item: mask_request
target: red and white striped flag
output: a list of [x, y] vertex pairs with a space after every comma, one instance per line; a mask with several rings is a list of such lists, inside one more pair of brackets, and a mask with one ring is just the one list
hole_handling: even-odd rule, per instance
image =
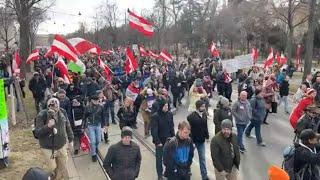
[[101, 50], [100, 47], [99, 47], [93, 43], [89, 41], [82, 38], [70, 38], [72, 39], [68, 39], [68, 40], [72, 46], [76, 47], [75, 48], [81, 55], [86, 53], [88, 52], [96, 54], [100, 54]]
[[51, 46], [47, 51], [44, 56], [46, 58], [51, 57], [54, 53], [52, 51]]
[[57, 61], [54, 66], [59, 70], [61, 76], [64, 80], [66, 84], [70, 84], [70, 81], [68, 73], [68, 68], [63, 59], [61, 58], [63, 57], [59, 57]]
[[13, 56], [12, 65], [13, 74], [20, 73], [21, 58], [20, 57], [18, 50], [16, 51], [15, 52]]
[[26, 61], [27, 64], [30, 64], [32, 62], [30, 61], [35, 61], [39, 59], [39, 50], [37, 49], [33, 50], [32, 52], [28, 57]]
[[53, 42], [51, 46], [51, 48], [52, 52], [56, 52], [60, 55], [65, 57], [66, 59], [71, 60], [75, 62], [79, 61], [78, 60], [78, 51], [66, 40], [61, 36], [59, 35], [55, 35]]
[[258, 59], [259, 53], [258, 55], [258, 50], [256, 48], [252, 48], [252, 52], [251, 56], [253, 61], [253, 64], [257, 64], [256, 63]]
[[139, 45], [139, 52], [141, 57], [148, 57], [149, 55], [148, 50], [147, 50], [143, 47]]
[[213, 57], [220, 57], [220, 54], [217, 48], [215, 43], [213, 41], [210, 48], [210, 51]]
[[281, 53], [280, 60], [280, 64], [283, 65], [287, 63], [287, 59], [283, 53]]
[[139, 32], [146, 36], [150, 36], [149, 37], [153, 35], [153, 28], [152, 24], [142, 17], [139, 16], [132, 12], [128, 9], [129, 17], [129, 26], [134, 29], [135, 29]]
[[162, 50], [159, 56], [159, 58], [167, 62], [171, 62], [170, 63], [173, 61], [172, 57], [166, 50]]
[[160, 58], [159, 57], [159, 55], [150, 50], [149, 49], [149, 54], [151, 58], [156, 59]]
[[271, 48], [270, 52], [267, 58], [264, 63], [264, 68], [267, 69], [272, 66], [273, 62], [274, 62], [274, 58], [273, 49]]
[[138, 68], [138, 64], [136, 59], [135, 59], [133, 54], [129, 47], [127, 47], [126, 50], [126, 59], [127, 57], [125, 64], [125, 70], [126, 74], [129, 74], [133, 72]]
[[106, 78], [109, 82], [111, 80], [113, 72], [111, 70], [101, 59], [102, 58], [98, 57], [98, 63], [99, 67], [104, 69], [104, 72], [106, 76]]
[[275, 59], [278, 65], [280, 65], [281, 61], [281, 57], [278, 51], [275, 56]]

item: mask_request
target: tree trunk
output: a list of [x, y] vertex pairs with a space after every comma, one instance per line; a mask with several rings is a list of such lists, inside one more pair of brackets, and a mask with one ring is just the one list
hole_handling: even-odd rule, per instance
[[247, 39], [247, 52], [249, 55], [250, 51], [250, 40]]
[[316, 22], [315, 19], [315, 10], [316, 0], [309, 0], [309, 10], [308, 29], [306, 43], [306, 53], [304, 65], [304, 71], [302, 79], [303, 80], [306, 78], [307, 74], [311, 73], [312, 63], [313, 52], [314, 42], [314, 31]]
[[24, 76], [26, 72], [30, 72], [30, 66], [26, 64], [26, 60], [30, 52], [30, 45], [29, 32], [30, 32], [29, 28], [29, 24], [27, 19], [25, 18], [21, 18], [20, 25], [20, 48], [21, 66], [20, 65], [21, 72]]
[[293, 45], [292, 41], [293, 37], [293, 33], [294, 29], [292, 27], [290, 28], [289, 26], [289, 32], [287, 37], [287, 41], [286, 45], [287, 53], [288, 64], [292, 64], [292, 43]]

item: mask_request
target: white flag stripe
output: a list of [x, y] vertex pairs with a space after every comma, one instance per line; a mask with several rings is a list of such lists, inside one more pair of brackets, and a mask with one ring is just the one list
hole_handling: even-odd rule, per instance
[[72, 44], [74, 46], [79, 43], [83, 41], [87, 41], [85, 39], [81, 38], [72, 38], [67, 40], [71, 43], [69, 44]]
[[52, 44], [52, 46], [56, 46], [57, 48], [62, 50], [71, 55], [74, 59], [78, 59], [78, 57], [75, 53], [70, 50], [68, 46], [67, 46], [63, 43], [57, 40], [54, 40]]
[[160, 56], [164, 57], [167, 61], [171, 62], [173, 60], [164, 53], [162, 52], [161, 51]]
[[129, 14], [129, 22], [131, 22], [137, 25], [141, 26], [141, 24], [140, 20], [136, 17], [133, 16]]

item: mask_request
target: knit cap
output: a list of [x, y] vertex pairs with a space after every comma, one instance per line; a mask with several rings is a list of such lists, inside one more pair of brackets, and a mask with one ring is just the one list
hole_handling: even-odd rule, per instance
[[231, 130], [232, 130], [232, 121], [228, 119], [224, 119], [221, 123], [221, 129], [227, 128]]
[[132, 129], [128, 126], [126, 126], [122, 128], [121, 135], [122, 138], [126, 136], [128, 136], [132, 137]]

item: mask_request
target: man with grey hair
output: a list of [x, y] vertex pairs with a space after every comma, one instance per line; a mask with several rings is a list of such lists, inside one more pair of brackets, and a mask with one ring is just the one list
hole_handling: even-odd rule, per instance
[[247, 125], [251, 119], [252, 117], [252, 112], [250, 103], [247, 99], [247, 92], [245, 91], [241, 91], [243, 92], [240, 92], [239, 98], [232, 106], [232, 115], [234, 116], [237, 129], [237, 139], [238, 145], [240, 149], [240, 152], [243, 153], [245, 152], [245, 148], [243, 144], [243, 134]]
[[60, 108], [59, 100], [55, 98], [50, 98], [47, 103], [47, 109], [40, 111], [36, 118], [36, 122], [35, 127], [34, 134], [39, 140], [40, 146], [42, 150], [48, 161], [48, 164], [54, 178], [52, 179], [69, 179], [66, 165], [67, 161], [67, 138], [69, 143], [69, 147], [73, 147], [73, 134], [68, 117], [66, 114], [65, 110], [61, 109]]

